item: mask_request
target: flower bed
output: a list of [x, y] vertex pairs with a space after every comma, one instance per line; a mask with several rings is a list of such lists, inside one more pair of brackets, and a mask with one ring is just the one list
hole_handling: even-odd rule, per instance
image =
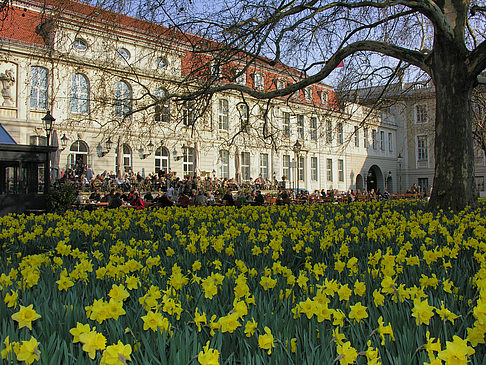
[[0, 218], [0, 242], [2, 249], [0, 264], [0, 287], [3, 299], [0, 305], [0, 346], [2, 358], [25, 363], [134, 364], [289, 364], [359, 364], [466, 363], [480, 364], [485, 356], [486, 308], [486, 206], [454, 214], [424, 212], [422, 203], [397, 201], [389, 203], [358, 203], [347, 205], [334, 205], [165, 209], [153, 211], [103, 210], [92, 212], [69, 212], [65, 215], [11, 216]]

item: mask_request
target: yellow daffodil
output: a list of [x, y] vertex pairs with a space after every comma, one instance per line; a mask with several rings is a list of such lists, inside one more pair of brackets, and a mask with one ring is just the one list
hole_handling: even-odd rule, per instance
[[219, 352], [218, 350], [209, 348], [210, 342], [208, 341], [204, 347], [203, 345], [203, 351], [200, 351], [197, 357], [198, 361], [201, 365], [218, 365], [219, 363]]
[[12, 319], [18, 322], [19, 326], [19, 329], [26, 327], [30, 329], [28, 330], [32, 330], [32, 322], [42, 317], [40, 316], [42, 315], [37, 314], [35, 310], [34, 311], [33, 306], [32, 304], [27, 307], [25, 307], [21, 305], [19, 311], [15, 313], [11, 316]]
[[264, 327], [264, 330], [265, 334], [263, 335], [259, 335], [258, 340], [259, 347], [262, 349], [267, 350], [268, 355], [270, 355], [273, 347], [274, 348], [275, 347], [274, 342], [274, 338], [272, 334], [270, 329], [268, 327]]
[[39, 361], [41, 353], [39, 349], [40, 343], [33, 337], [28, 341], [23, 341], [17, 354], [17, 361], [23, 361], [27, 364], [31, 364], [35, 361]]

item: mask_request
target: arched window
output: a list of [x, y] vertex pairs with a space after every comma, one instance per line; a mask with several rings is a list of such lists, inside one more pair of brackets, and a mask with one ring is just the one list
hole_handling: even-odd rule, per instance
[[169, 168], [169, 152], [167, 148], [163, 146], [160, 146], [155, 152], [155, 172], [157, 173], [160, 171], [167, 173]]
[[163, 122], [167, 123], [170, 122], [170, 103], [168, 99], [167, 98], [168, 95], [166, 90], [162, 88], [160, 88], [155, 91], [155, 96], [157, 97], [158, 101], [158, 102], [155, 107], [155, 118], [154, 116], [155, 121], [159, 122]]
[[131, 111], [132, 107], [132, 91], [128, 83], [124, 81], [118, 81], [116, 85], [115, 92], [115, 117], [124, 117], [128, 115]]
[[[132, 151], [131, 147], [127, 144], [123, 144], [122, 147], [122, 156], [123, 168], [125, 173], [128, 173], [132, 171]], [[119, 170], [118, 163], [119, 160], [118, 155], [119, 152], [117, 148], [116, 153], [116, 159], [115, 157], [116, 165], [115, 167], [117, 172]]]
[[31, 80], [30, 84], [31, 88], [30, 97], [30, 105], [31, 109], [35, 109], [46, 110], [48, 105], [48, 70], [45, 68], [37, 66], [31, 66]]
[[72, 76], [71, 92], [70, 101], [70, 109], [72, 113], [80, 113], [85, 114], [89, 113], [89, 82], [86, 76], [82, 74], [77, 73]]
[[81, 169], [82, 168], [85, 172], [88, 162], [89, 148], [85, 141], [77, 140], [71, 145], [70, 149], [70, 153], [68, 157], [68, 166], [71, 168]]

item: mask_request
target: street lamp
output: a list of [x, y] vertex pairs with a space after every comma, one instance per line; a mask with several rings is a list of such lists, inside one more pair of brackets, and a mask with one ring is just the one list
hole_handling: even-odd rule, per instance
[[53, 125], [55, 118], [51, 115], [49, 110], [47, 110], [46, 115], [42, 119], [46, 133], [46, 148], [47, 146], [46, 156], [44, 178], [44, 191], [46, 195], [49, 191], [50, 183], [50, 155], [49, 151], [50, 143], [50, 139], [53, 129]]
[[397, 158], [398, 163], [399, 167], [399, 193], [403, 192], [402, 191], [401, 177], [402, 177], [401, 171], [403, 158], [401, 155], [401, 153], [400, 152]]
[[60, 140], [61, 142], [61, 146], [63, 151], [67, 146], [67, 142], [68, 144], [69, 138], [65, 135], [67, 134], [63, 134], [63, 135]]
[[296, 185], [297, 189], [296, 195], [298, 195], [299, 191], [299, 155], [302, 147], [301, 143], [297, 140], [294, 145], [293, 148], [293, 152], [295, 153], [296, 157], [296, 175], [297, 181]]

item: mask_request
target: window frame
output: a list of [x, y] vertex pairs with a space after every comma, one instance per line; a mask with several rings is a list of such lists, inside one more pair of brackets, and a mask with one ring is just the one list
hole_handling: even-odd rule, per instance
[[311, 159], [311, 180], [314, 181], [318, 181], [318, 157], [312, 156]]
[[219, 152], [220, 166], [220, 178], [230, 179], [229, 178], [229, 151], [227, 150], [220, 150]]
[[194, 102], [191, 100], [187, 100], [182, 103], [182, 124], [187, 127], [191, 127], [194, 125], [195, 121], [195, 117]]
[[264, 77], [263, 73], [259, 72], [255, 72], [253, 75], [253, 79], [254, 87], [256, 90], [264, 90]]
[[332, 121], [331, 120], [327, 120], [326, 123], [326, 144], [332, 145], [333, 135], [332, 125]]
[[310, 119], [310, 137], [312, 141], [317, 141], [318, 139], [318, 131], [317, 133], [318, 128], [318, 124], [317, 117], [315, 116], [311, 116]]
[[259, 176], [264, 179], [270, 178], [269, 177], [269, 157], [268, 153], [260, 153], [260, 157]]
[[290, 112], [288, 112], [284, 111], [282, 114], [282, 121], [283, 137], [286, 138], [290, 138], [291, 122], [291, 116]]
[[286, 176], [286, 180], [289, 180], [290, 176], [291, 162], [290, 155], [282, 155], [282, 177]]
[[[30, 77], [30, 109], [35, 110], [44, 111], [48, 109], [49, 105], [48, 99], [49, 93], [49, 71], [46, 67], [40, 66], [31, 66], [30, 71], [31, 72]], [[41, 71], [46, 74], [40, 75]], [[36, 97], [33, 97], [35, 92]]]
[[340, 121], [337, 125], [338, 143], [339, 145], [343, 145], [344, 143], [344, 124], [341, 122]]
[[428, 121], [428, 108], [427, 104], [424, 103], [414, 104], [414, 114], [415, 124], [426, 124]]
[[[116, 83], [115, 90], [115, 117], [120, 118], [124, 118], [131, 113], [132, 107], [133, 91], [129, 83], [124, 80], [120, 80]], [[125, 85], [127, 89], [125, 89], [120, 85]]]
[[[90, 110], [90, 85], [89, 80], [87, 76], [81, 73], [76, 73], [72, 75], [71, 82], [70, 107], [70, 112], [74, 114], [89, 114]], [[83, 89], [81, 80], [85, 81], [85, 90]], [[84, 103], [85, 109], [81, 107]]]
[[305, 139], [305, 119], [303, 114], [297, 114], [297, 138], [303, 140]]
[[333, 182], [333, 160], [328, 158], [327, 160], [326, 158], [326, 173], [327, 181], [329, 182]]
[[228, 131], [229, 129], [229, 104], [228, 99], [222, 98], [221, 97], [218, 101], [218, 129], [224, 131]]
[[242, 180], [245, 181], [249, 181], [251, 177], [251, 157], [250, 152], [244, 151], [242, 152], [241, 153], [241, 172]]
[[340, 182], [344, 182], [344, 160], [342, 159], [338, 159], [338, 181]]
[[417, 162], [427, 162], [429, 161], [428, 146], [428, 135], [417, 135], [416, 138], [416, 151], [417, 155], [416, 156]]
[[184, 176], [194, 176], [194, 148], [185, 146], [183, 148], [183, 172]]

